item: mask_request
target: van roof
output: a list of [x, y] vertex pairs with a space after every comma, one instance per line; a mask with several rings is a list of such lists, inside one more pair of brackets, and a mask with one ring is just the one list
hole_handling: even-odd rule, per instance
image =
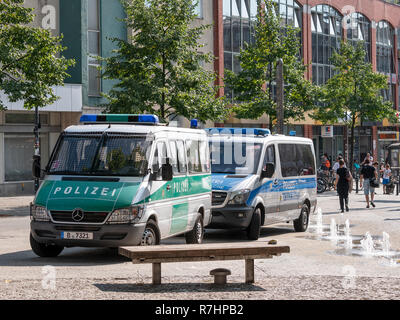
[[295, 142], [312, 143], [312, 140], [308, 138], [291, 136], [279, 135], [277, 134], [264, 136], [244, 135], [220, 135], [216, 134], [216, 135], [209, 136], [210, 141], [211, 140], [219, 140], [223, 139], [230, 138], [237, 141], [249, 141], [261, 143], [273, 141], [282, 142]]
[[205, 131], [200, 129], [194, 129], [179, 127], [160, 126], [148, 125], [119, 124], [88, 124], [84, 125], [75, 125], [67, 127], [63, 132], [70, 133], [102, 133], [106, 131], [116, 133], [128, 133], [145, 134], [163, 132], [178, 132], [194, 134], [199, 134], [206, 135]]

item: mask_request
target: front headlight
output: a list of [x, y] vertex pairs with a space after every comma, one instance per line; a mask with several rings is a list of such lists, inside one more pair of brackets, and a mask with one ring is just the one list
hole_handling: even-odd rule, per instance
[[35, 221], [50, 221], [50, 217], [46, 208], [41, 206], [38, 206], [31, 204], [31, 219], [33, 219]]
[[249, 189], [244, 189], [232, 193], [229, 201], [228, 204], [236, 204], [234, 205], [240, 204], [244, 204], [247, 200], [251, 190]]
[[143, 212], [143, 208], [139, 206], [131, 206], [131, 207], [114, 210], [108, 219], [106, 223], [109, 224], [129, 224], [134, 223], [140, 220], [141, 217]]

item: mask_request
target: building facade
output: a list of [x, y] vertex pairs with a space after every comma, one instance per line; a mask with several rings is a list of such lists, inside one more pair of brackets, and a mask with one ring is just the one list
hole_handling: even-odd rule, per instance
[[[99, 105], [105, 102], [99, 92], [106, 92], [112, 87], [112, 82], [100, 79], [97, 67], [99, 63], [93, 56], [108, 56], [114, 47], [109, 37], [127, 38], [127, 30], [124, 24], [118, 20], [125, 17], [123, 9], [119, 0], [25, 0], [25, 7], [34, 8], [35, 20], [33, 26], [48, 29], [56, 36], [63, 35], [63, 46], [67, 48], [62, 54], [68, 58], [75, 59], [76, 65], [67, 71], [72, 76], [65, 80], [64, 86], [53, 88], [60, 99], [53, 104], [40, 109], [40, 150], [42, 158], [42, 168], [46, 165], [51, 151], [63, 129], [70, 125], [77, 123], [81, 114], [99, 112]], [[0, 112], [0, 196], [28, 194], [33, 194], [32, 161], [34, 145], [34, 112], [25, 110], [23, 106], [23, 102], [9, 103], [4, 95], [0, 91], [0, 97], [8, 110]]]
[[[277, 15], [281, 17], [283, 23], [292, 25], [301, 29], [302, 58], [309, 67], [305, 76], [317, 84], [324, 84], [333, 74], [333, 67], [330, 62], [331, 54], [339, 48], [342, 40], [355, 42], [364, 41], [368, 60], [372, 65], [374, 70], [386, 74], [388, 78], [388, 90], [382, 92], [384, 99], [392, 101], [394, 109], [399, 110], [400, 43], [398, 39], [400, 32], [400, 1], [365, 0], [274, 0]], [[215, 70], [220, 77], [219, 84], [222, 83], [224, 69], [239, 71], [238, 55], [245, 42], [251, 42], [251, 32], [254, 27], [257, 0], [213, 0], [215, 21], [214, 28], [214, 54], [218, 59], [215, 64]], [[349, 137], [349, 133], [346, 127], [340, 124], [329, 128], [307, 117], [305, 121], [297, 122], [288, 127], [296, 128], [297, 134], [313, 139], [318, 159], [325, 153], [334, 158], [340, 153], [346, 156]], [[376, 160], [386, 159], [385, 147], [398, 139], [398, 126], [384, 122], [363, 122], [355, 131], [355, 159], [362, 161], [367, 152], [371, 152]], [[254, 121], [230, 119], [219, 126], [267, 126], [268, 122], [265, 118]], [[326, 129], [331, 129], [331, 136], [325, 133]], [[225, 94], [229, 97], [233, 94], [228, 90]]]
[[[25, 6], [35, 8], [35, 26], [48, 29], [55, 35], [63, 35], [63, 45], [67, 48], [63, 55], [76, 61], [75, 66], [69, 69], [70, 78], [65, 80], [65, 85], [54, 89], [60, 98], [57, 102], [42, 109], [40, 113], [42, 127], [40, 131], [42, 165], [46, 164], [50, 153], [64, 127], [77, 123], [82, 113], [99, 113], [105, 100], [100, 93], [108, 91], [114, 85], [112, 81], [100, 79], [97, 67], [100, 63], [94, 56], [108, 56], [114, 47], [110, 38], [126, 39], [129, 31], [121, 20], [126, 16], [119, 0], [25, 0]], [[302, 30], [299, 35], [302, 46], [301, 54], [305, 63], [309, 64], [305, 77], [318, 84], [323, 84], [334, 74], [329, 59], [334, 51], [339, 48], [341, 40], [356, 42], [364, 40], [367, 57], [374, 69], [387, 75], [389, 87], [382, 95], [393, 103], [393, 108], [399, 110], [400, 40], [400, 1], [366, 0], [274, 0], [276, 12], [285, 24], [290, 24]], [[213, 24], [201, 38], [204, 52], [212, 52], [216, 58], [213, 64], [205, 65], [207, 69], [216, 71], [217, 76], [216, 85], [223, 85], [224, 70], [240, 71], [238, 56], [245, 43], [252, 43], [257, 11], [257, 0], [192, 0], [198, 3], [196, 10], [197, 16], [192, 25]], [[0, 91], [0, 97], [9, 110], [0, 112], [0, 196], [33, 192], [31, 169], [33, 149], [33, 112], [24, 110], [22, 103], [8, 103]], [[305, 121], [293, 123], [285, 127], [285, 132], [295, 130], [298, 135], [313, 139], [317, 157], [325, 153], [333, 157], [340, 153], [347, 155], [349, 132], [344, 125], [325, 126], [307, 117]], [[386, 158], [385, 147], [399, 138], [399, 127], [385, 122], [362, 122], [355, 132], [355, 158], [360, 161], [370, 151], [377, 160]], [[207, 123], [206, 126], [267, 127], [270, 119], [266, 116], [256, 120], [230, 118], [223, 123]], [[218, 94], [231, 97], [235, 93], [219, 87]], [[178, 125], [188, 125], [187, 119], [178, 118]]]

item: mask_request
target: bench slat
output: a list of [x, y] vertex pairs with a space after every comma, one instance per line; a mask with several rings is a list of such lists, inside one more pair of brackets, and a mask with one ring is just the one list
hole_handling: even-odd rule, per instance
[[194, 261], [192, 262], [207, 261], [218, 261], [233, 260], [256, 259], [269, 259], [273, 257], [272, 255], [241, 255], [239, 256], [215, 256], [214, 258], [208, 257], [199, 257], [177, 258], [156, 258], [142, 259], [138, 258], [132, 259], [132, 263], [135, 264], [160, 263], [168, 263], [185, 262], [189, 262]]
[[260, 255], [264, 256], [269, 255], [275, 255], [290, 252], [290, 247], [286, 246], [267, 245], [267, 244], [260, 242], [253, 242], [249, 243], [221, 243], [213, 244], [191, 245], [174, 245], [152, 246], [144, 246], [120, 247], [118, 253], [131, 259], [155, 259], [178, 258], [190, 258], [216, 256], [242, 256], [242, 260], [244, 255]]

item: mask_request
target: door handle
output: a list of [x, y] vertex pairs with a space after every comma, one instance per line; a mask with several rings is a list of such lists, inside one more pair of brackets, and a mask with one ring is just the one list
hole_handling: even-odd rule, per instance
[[278, 184], [278, 179], [274, 179], [273, 184], [276, 185]]
[[171, 186], [169, 185], [166, 186], [167, 191], [169, 191], [171, 188]]

